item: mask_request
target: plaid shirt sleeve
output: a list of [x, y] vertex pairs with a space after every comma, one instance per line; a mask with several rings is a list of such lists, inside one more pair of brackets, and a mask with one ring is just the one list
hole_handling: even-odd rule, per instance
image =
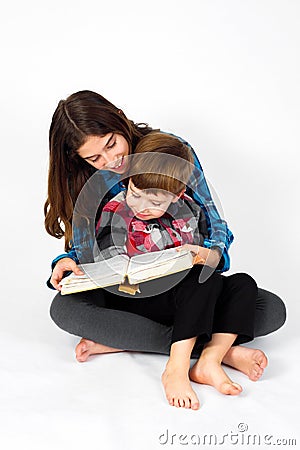
[[230, 269], [230, 265], [229, 248], [234, 238], [233, 234], [228, 227], [226, 221], [222, 219], [215, 205], [205, 178], [203, 170], [196, 154], [194, 150], [189, 143], [179, 137], [174, 135], [190, 148], [193, 153], [195, 169], [188, 187], [186, 191], [203, 210], [207, 220], [208, 236], [204, 241], [204, 247], [209, 248], [218, 248], [222, 255], [222, 257], [217, 269], [218, 272], [224, 272]]
[[99, 220], [96, 227], [96, 240], [97, 244], [94, 248], [94, 260], [98, 261], [107, 259], [117, 255], [127, 253], [126, 248], [126, 243], [128, 235], [127, 225], [122, 216], [122, 208], [119, 208], [120, 204], [118, 201], [112, 201], [107, 203], [103, 209]]
[[74, 247], [72, 247], [70, 251], [66, 253], [61, 254], [55, 258], [52, 262], [51, 266], [52, 269], [52, 271], [58, 261], [61, 259], [66, 258], [70, 258], [74, 260], [77, 264], [79, 263], [78, 259], [76, 255], [76, 252]]

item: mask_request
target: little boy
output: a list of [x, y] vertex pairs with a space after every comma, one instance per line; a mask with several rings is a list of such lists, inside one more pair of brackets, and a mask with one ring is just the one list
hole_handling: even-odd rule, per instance
[[[253, 336], [253, 325], [257, 290], [255, 281], [246, 274], [237, 274], [225, 277], [214, 272], [203, 284], [198, 282], [204, 263], [216, 266], [218, 261], [208, 261], [209, 251], [201, 246], [207, 234], [205, 215], [199, 206], [183, 192], [193, 171], [193, 159], [189, 149], [175, 137], [162, 133], [152, 132], [139, 141], [131, 162], [127, 182], [127, 191], [120, 193], [104, 206], [96, 228], [98, 249], [97, 259], [107, 259], [123, 252], [131, 256], [139, 253], [156, 251], [174, 247], [187, 248], [195, 254], [194, 266], [176, 285], [157, 294], [144, 298], [126, 298], [113, 294], [107, 294], [107, 307], [124, 310], [144, 316], [166, 325], [173, 325], [172, 341], [169, 360], [163, 374], [162, 379], [168, 401], [172, 406], [199, 409], [199, 401], [190, 383], [190, 379], [199, 383], [211, 384], [224, 394], [237, 395], [242, 391], [241, 386], [231, 381], [221, 366], [222, 359], [232, 345], [251, 340]], [[190, 371], [190, 356], [195, 345], [204, 345], [200, 358]]]

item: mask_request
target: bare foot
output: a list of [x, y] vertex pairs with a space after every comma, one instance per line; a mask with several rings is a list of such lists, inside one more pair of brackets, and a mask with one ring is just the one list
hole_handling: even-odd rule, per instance
[[236, 369], [242, 372], [248, 376], [251, 381], [257, 381], [262, 375], [264, 370], [267, 366], [268, 362], [266, 355], [261, 350], [255, 349], [239, 346], [232, 346], [228, 351], [223, 359], [223, 363]]
[[199, 409], [199, 401], [197, 396], [191, 386], [190, 381], [188, 377], [188, 373], [184, 373], [181, 368], [180, 370], [173, 368], [167, 366], [165, 370], [162, 375], [162, 381], [165, 391], [167, 400], [171, 406], [182, 407], [195, 410]]
[[202, 384], [210, 385], [216, 388], [220, 392], [224, 394], [231, 395], [239, 395], [242, 391], [242, 387], [238, 384], [233, 382], [227, 375], [221, 366], [216, 360], [210, 359], [200, 358], [190, 370], [189, 374], [192, 381]]
[[90, 355], [107, 353], [120, 352], [124, 350], [122, 350], [110, 347], [82, 338], [80, 342], [77, 345], [75, 350], [76, 358], [78, 362], [85, 362]]

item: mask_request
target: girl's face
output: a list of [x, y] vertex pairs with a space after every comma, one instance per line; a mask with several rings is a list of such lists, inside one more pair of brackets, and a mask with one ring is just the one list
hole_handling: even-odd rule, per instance
[[109, 133], [102, 137], [98, 136], [89, 136], [84, 144], [77, 151], [78, 155], [98, 170], [107, 170], [122, 174], [127, 170], [127, 158], [125, 158], [129, 153], [129, 146], [127, 141], [122, 135], [114, 133]]

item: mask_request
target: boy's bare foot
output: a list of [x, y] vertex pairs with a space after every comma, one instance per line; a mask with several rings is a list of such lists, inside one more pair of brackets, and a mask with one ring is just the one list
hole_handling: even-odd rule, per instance
[[257, 381], [262, 375], [264, 370], [267, 366], [268, 362], [266, 355], [261, 350], [255, 349], [239, 346], [232, 346], [228, 351], [224, 357], [222, 362], [227, 365], [232, 367], [242, 372], [248, 376], [251, 381]]
[[239, 384], [232, 382], [218, 362], [212, 359], [200, 358], [190, 370], [189, 374], [192, 381], [202, 384], [210, 385], [216, 388], [220, 392], [224, 394], [231, 395], [237, 395], [242, 392], [242, 388]]
[[198, 398], [191, 386], [190, 381], [188, 377], [188, 373], [184, 373], [181, 368], [180, 370], [167, 366], [165, 370], [162, 375], [162, 381], [165, 391], [167, 400], [171, 406], [189, 408], [189, 409], [198, 410], [200, 405]]
[[84, 338], [82, 338], [80, 342], [77, 345], [75, 350], [76, 358], [78, 362], [85, 362], [90, 355], [107, 353], [120, 352], [124, 350], [122, 350], [106, 346]]

